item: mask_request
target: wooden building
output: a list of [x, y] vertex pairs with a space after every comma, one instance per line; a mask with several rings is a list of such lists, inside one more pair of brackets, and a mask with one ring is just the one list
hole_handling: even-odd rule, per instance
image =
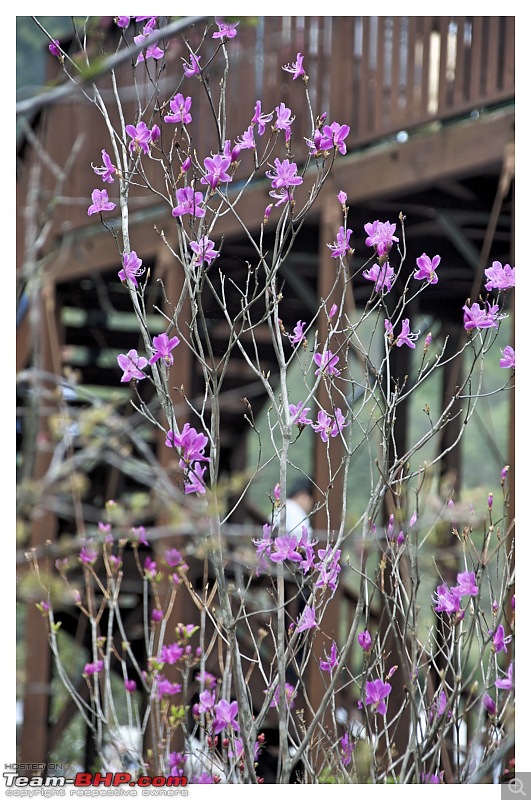
[[[242, 21], [231, 47], [231, 67], [227, 101], [230, 137], [240, 135], [249, 125], [257, 98], [267, 110], [284, 100], [295, 115], [299, 136], [294, 138], [293, 159], [305, 159], [300, 134], [309, 128], [304, 93], [293, 91], [292, 76], [281, 69], [303, 52], [312, 110], [350, 126], [346, 155], [337, 159], [328, 183], [311, 210], [304, 231], [282, 269], [284, 283], [283, 321], [287, 329], [315, 312], [317, 301], [331, 291], [330, 244], [342, 220], [336, 196], [340, 189], [348, 194], [348, 224], [360, 241], [364, 223], [376, 218], [397, 220], [400, 212], [407, 216], [407, 239], [410, 252], [424, 252], [426, 239], [441, 258], [438, 292], [423, 295], [416, 312], [439, 320], [443, 333], [457, 343], [462, 331], [462, 307], [469, 297], [476, 298], [484, 270], [495, 259], [513, 264], [514, 246], [513, 194], [515, 95], [515, 17], [257, 17], [251, 25]], [[103, 119], [81, 92], [56, 92], [56, 101], [34, 103], [29, 127], [19, 147], [17, 166], [17, 271], [20, 292], [17, 325], [17, 370], [22, 372], [33, 366], [42, 371], [34, 387], [43, 399], [36, 407], [37, 454], [31, 469], [35, 481], [47, 474], [52, 456], [50, 424], [53, 403], [41, 393], [66, 374], [75, 375], [78, 387], [118, 387], [121, 371], [102, 354], [135, 348], [128, 293], [116, 276], [121, 263], [115, 242], [96, 217], [86, 216], [90, 195], [97, 182], [90, 165], [99, 164], [106, 137]], [[24, 711], [19, 761], [45, 763], [69, 717], [52, 726], [49, 717], [51, 667], [46, 634], [39, 613], [30, 604], [27, 609]], [[233, 475], [246, 466], [242, 397], [249, 399], [256, 416], [268, 401], [260, 383], [237, 357], [225, 378], [220, 445], [223, 474]], [[151, 303], [161, 302], [159, 277], [170, 299], [178, 296], [179, 289], [157, 230], [169, 225], [166, 206], [154, 200], [131, 205], [130, 221], [133, 243], [154, 276]], [[41, 508], [28, 515], [28, 538], [23, 547], [40, 551], [70, 529], [78, 533], [99, 521], [66, 504], [62, 510]], [[223, 264], [227, 275], [238, 278], [252, 254], [240, 229], [229, 217], [224, 228]], [[89, 472], [100, 507], [126, 489], [127, 478], [112, 465], [99, 463]], [[242, 219], [252, 232], [257, 229], [269, 200], [269, 181], [255, 181], [248, 189]], [[174, 368], [173, 385], [184, 387], [188, 398], [200, 398], [202, 377], [198, 365], [183, 357]], [[220, 149], [200, 123], [208, 112], [205, 95], [198, 95], [190, 132], [198, 154]], [[274, 355], [266, 329], [259, 339], [263, 370], [274, 369]], [[211, 339], [223, 349], [228, 333], [225, 320], [209, 320]], [[370, 289], [362, 278], [353, 278], [353, 297], [363, 306]], [[446, 457], [441, 469], [459, 474], [459, 447]], [[32, 383], [21, 379], [20, 405], [22, 426]], [[316, 449], [314, 471], [317, 484], [326, 466]], [[169, 49], [169, 64], [181, 71], [181, 51]], [[59, 207], [49, 221], [42, 217], [52, 196]], [[63, 85], [56, 62], [50, 55], [50, 75]], [[213, 65], [207, 79], [214, 88], [222, 77]], [[243, 507], [235, 523], [252, 519], [253, 509]], [[110, 19], [105, 34], [110, 45], [118, 32]], [[453, 439], [451, 426], [440, 443], [442, 452]], [[179, 420], [186, 420], [186, 405], [176, 405]], [[354, 253], [353, 269], [361, 264], [364, 256]], [[168, 452], [162, 445], [158, 454], [167, 464]], [[109, 78], [103, 78], [102, 91], [111, 91]], [[349, 605], [349, 597], [341, 595], [337, 602]], [[196, 19], [197, 36], [204, 22]], [[162, 77], [171, 87], [172, 75]]]

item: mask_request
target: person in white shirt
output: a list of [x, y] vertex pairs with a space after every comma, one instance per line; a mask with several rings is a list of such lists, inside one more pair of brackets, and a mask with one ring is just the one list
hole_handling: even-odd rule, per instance
[[295, 481], [288, 491], [286, 502], [286, 533], [292, 536], [296, 536], [299, 542], [303, 534], [303, 526], [305, 527], [309, 536], [313, 530], [309, 520], [309, 516], [314, 507], [313, 484], [309, 478], [301, 477]]

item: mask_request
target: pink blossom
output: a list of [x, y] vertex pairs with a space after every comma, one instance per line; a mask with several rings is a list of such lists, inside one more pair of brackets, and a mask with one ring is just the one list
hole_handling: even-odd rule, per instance
[[439, 255], [435, 255], [431, 260], [424, 252], [420, 257], [415, 260], [419, 269], [414, 273], [413, 277], [418, 280], [427, 280], [428, 283], [435, 284], [438, 282], [438, 277], [435, 271], [441, 260]]
[[309, 630], [317, 627], [317, 622], [315, 616], [315, 611], [310, 605], [306, 605], [300, 617], [295, 629], [295, 633], [299, 633], [305, 630]]
[[298, 77], [304, 76], [305, 74], [302, 64], [304, 56], [299, 52], [294, 63], [283, 66], [282, 69], [285, 71], [293, 74], [293, 81]]
[[102, 150], [103, 167], [95, 167], [92, 165], [93, 170], [96, 174], [101, 175], [103, 182], [107, 182], [111, 183], [114, 182], [114, 178], [112, 177], [116, 172], [116, 168], [112, 165], [111, 160], [105, 149]]
[[483, 309], [477, 303], [473, 303], [470, 307], [467, 305], [463, 306], [464, 316], [464, 327], [467, 331], [476, 328], [483, 329], [493, 327], [498, 328], [499, 313], [499, 308], [497, 304], [492, 305], [487, 302], [487, 308]]
[[215, 22], [218, 27], [218, 31], [212, 34], [212, 38], [215, 39], [219, 38], [230, 39], [234, 38], [237, 34], [236, 28], [239, 22], [233, 23], [228, 23], [224, 21], [221, 17], [215, 17]]
[[199, 63], [201, 56], [190, 52], [190, 63], [187, 63], [183, 58], [183, 70], [186, 77], [192, 77], [200, 74], [200, 67]]
[[163, 333], [153, 338], [154, 354], [149, 360], [148, 364], [152, 365], [160, 359], [162, 359], [167, 366], [173, 365], [174, 359], [171, 350], [177, 346], [180, 342], [179, 336], [175, 336], [170, 339], [166, 333]]
[[384, 223], [377, 220], [373, 222], [365, 224], [364, 228], [367, 234], [365, 242], [366, 246], [373, 246], [380, 258], [387, 256], [392, 247], [393, 243], [400, 241], [394, 234], [396, 228], [396, 224], [391, 224], [388, 220]]
[[146, 378], [146, 375], [141, 371], [148, 365], [148, 360], [144, 357], [138, 355], [136, 349], [132, 349], [126, 354], [120, 354], [117, 358], [117, 362], [119, 366], [123, 371], [121, 382], [128, 382], [132, 380], [142, 380]]
[[91, 215], [95, 213], [101, 213], [104, 211], [112, 211], [117, 205], [109, 200], [107, 191], [104, 189], [100, 190], [94, 189], [91, 195], [92, 203], [87, 210], [87, 214]]
[[488, 279], [484, 287], [489, 291], [497, 288], [499, 291], [513, 289], [515, 285], [515, 270], [508, 264], [502, 266], [501, 262], [495, 260], [490, 268], [485, 269], [485, 275]]
[[365, 279], [371, 281], [375, 281], [375, 291], [385, 293], [390, 291], [395, 275], [393, 267], [387, 262], [382, 263], [384, 264], [373, 264], [369, 270], [364, 270], [362, 274]]
[[192, 99], [190, 96], [184, 97], [181, 93], [177, 93], [170, 101], [170, 108], [173, 113], [164, 116], [164, 122], [178, 124], [178, 123], [187, 124], [192, 121], [192, 117], [190, 110], [192, 103]]
[[306, 327], [307, 323], [303, 321], [299, 319], [293, 331], [293, 334], [288, 335], [288, 337], [292, 346], [295, 347], [297, 344], [306, 342], [306, 339], [304, 335], [304, 328]]
[[322, 353], [324, 354], [316, 353], [314, 355], [314, 362], [318, 365], [318, 369], [314, 372], [316, 376], [321, 372], [334, 376], [339, 376], [340, 372], [335, 366], [339, 361], [339, 356], [333, 354], [331, 350], [327, 350]]
[[122, 282], [126, 282], [128, 279], [136, 287], [138, 286], [137, 277], [141, 275], [144, 271], [142, 268], [142, 259], [138, 258], [136, 251], [132, 251], [129, 253], [123, 253], [123, 268], [118, 272], [118, 276]]
[[513, 348], [509, 345], [504, 348], [502, 352], [502, 357], [499, 362], [499, 366], [502, 368], [510, 368], [515, 369], [515, 352]]

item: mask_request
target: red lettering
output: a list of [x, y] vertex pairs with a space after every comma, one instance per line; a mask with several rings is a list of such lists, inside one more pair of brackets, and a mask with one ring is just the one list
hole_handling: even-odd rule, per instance
[[151, 784], [151, 778], [148, 776], [139, 776], [137, 780], [136, 785], [141, 787], [150, 786]]
[[90, 786], [92, 783], [92, 773], [83, 772], [85, 773], [77, 773], [74, 780], [74, 786]]
[[114, 779], [112, 785], [114, 786], [118, 786], [122, 784], [131, 782], [132, 778], [131, 774], [126, 772], [119, 772], [114, 774]]
[[108, 773], [103, 775], [99, 772], [95, 772], [93, 778], [92, 785], [96, 787], [101, 785], [109, 787], [113, 785], [113, 773]]

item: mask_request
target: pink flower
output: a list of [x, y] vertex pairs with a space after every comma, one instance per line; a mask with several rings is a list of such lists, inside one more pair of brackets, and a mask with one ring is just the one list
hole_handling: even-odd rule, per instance
[[201, 56], [190, 52], [190, 63], [187, 63], [183, 58], [183, 70], [186, 77], [192, 77], [196, 75], [200, 74], [200, 67], [199, 63]]
[[294, 334], [288, 335], [290, 342], [293, 347], [301, 342], [306, 342], [306, 339], [304, 335], [304, 329], [308, 323], [299, 320], [296, 325], [292, 333]]
[[427, 280], [428, 283], [435, 284], [438, 282], [438, 277], [435, 271], [441, 260], [439, 255], [435, 255], [431, 260], [424, 252], [420, 257], [415, 260], [419, 269], [414, 273], [413, 277], [418, 280]]
[[261, 137], [264, 134], [266, 125], [266, 123], [271, 121], [273, 116], [272, 112], [268, 114], [262, 114], [261, 107], [261, 101], [257, 100], [255, 106], [254, 115], [251, 121], [251, 125], [258, 124], [258, 132]]
[[369, 652], [372, 646], [372, 638], [370, 632], [366, 630], [359, 633], [358, 636], [358, 642], [362, 648], [365, 652]]
[[194, 252], [195, 256], [192, 262], [198, 266], [202, 266], [205, 261], [210, 265], [219, 255], [219, 251], [214, 249], [214, 242], [208, 238], [209, 237], [205, 235], [196, 242], [190, 242], [190, 249]]
[[317, 353], [314, 354], [314, 362], [318, 365], [319, 369], [315, 371], [315, 375], [317, 375], [321, 372], [335, 376], [339, 376], [340, 372], [335, 366], [339, 361], [339, 357], [335, 355], [329, 350], [323, 352], [323, 354]]
[[171, 350], [177, 346], [180, 342], [179, 336], [175, 336], [170, 339], [166, 333], [163, 333], [153, 338], [153, 343], [155, 351], [153, 356], [150, 358], [148, 363], [151, 365], [158, 361], [159, 359], [163, 359], [166, 365], [169, 366], [173, 365], [174, 359]]
[[125, 129], [132, 140], [129, 144], [129, 149], [132, 154], [136, 152], [144, 152], [145, 154], [149, 154], [149, 147], [152, 140], [152, 132], [143, 121], [140, 121], [136, 127], [132, 125], [127, 125]]
[[313, 421], [307, 416], [307, 412], [311, 411], [310, 407], [302, 408], [303, 404], [302, 400], [297, 404], [289, 404], [290, 422], [292, 424], [296, 424], [300, 426], [308, 425], [312, 425]]
[[503, 267], [499, 261], [494, 261], [490, 268], [485, 269], [485, 275], [488, 279], [484, 287], [489, 291], [494, 289], [503, 290], [508, 290], [514, 288], [515, 284], [515, 270], [508, 263]]
[[463, 306], [464, 316], [464, 327], [467, 331], [476, 328], [483, 329], [493, 327], [498, 328], [498, 321], [500, 318], [498, 314], [499, 308], [497, 304], [492, 305], [487, 303], [488, 309], [481, 309], [478, 303], [473, 303], [470, 307], [467, 305]]
[[303, 181], [302, 177], [297, 175], [297, 165], [285, 159], [281, 162], [277, 157], [274, 162], [275, 171], [266, 171], [266, 175], [271, 181], [272, 189], [300, 185]]
[[236, 28], [239, 22], [233, 23], [228, 23], [224, 21], [221, 17], [215, 17], [215, 21], [217, 26], [219, 30], [212, 34], [212, 38], [216, 39], [219, 38], [230, 39], [234, 38], [237, 34]]
[[117, 207], [115, 203], [109, 201], [108, 194], [105, 189], [102, 190], [94, 189], [91, 195], [92, 203], [87, 210], [87, 214], [91, 215], [95, 213], [100, 213], [104, 211], [110, 211]]
[[302, 64], [304, 57], [301, 53], [297, 53], [296, 61], [290, 65], [286, 65], [282, 67], [283, 70], [293, 74], [293, 81], [298, 77], [304, 76], [305, 74]]
[[351, 254], [351, 249], [349, 243], [350, 237], [352, 234], [352, 230], [340, 227], [338, 231], [337, 238], [333, 244], [326, 244], [331, 250], [331, 257], [336, 258]]
[[238, 705], [237, 701], [232, 701], [230, 704], [226, 699], [222, 699], [214, 706], [213, 710], [215, 714], [215, 717], [212, 730], [213, 734], [217, 734], [226, 728], [229, 727], [237, 731], [241, 729], [235, 718], [238, 714]]
[[306, 605], [300, 617], [295, 629], [295, 633], [299, 633], [305, 630], [309, 630], [318, 627], [317, 622], [315, 616], [315, 610], [308, 605]]
[[[387, 712], [387, 707], [384, 701], [386, 697], [390, 694], [392, 688], [390, 684], [384, 682], [380, 679], [376, 679], [375, 681], [367, 682], [365, 689], [366, 694], [365, 699], [365, 705], [370, 706], [374, 713], [385, 715]], [[360, 700], [357, 708], [363, 708], [363, 704]]]
[[337, 646], [334, 640], [331, 646], [329, 657], [327, 655], [325, 650], [325, 659], [320, 659], [320, 668], [322, 671], [331, 672], [339, 664]]
[[203, 199], [203, 194], [200, 192], [195, 192], [191, 186], [177, 189], [176, 194], [177, 206], [172, 209], [172, 216], [176, 217], [188, 214], [194, 217], [200, 218], [205, 216], [205, 210], [201, 206]]
[[128, 382], [132, 380], [142, 380], [146, 378], [146, 375], [141, 371], [148, 365], [148, 360], [137, 353], [136, 349], [132, 349], [126, 354], [120, 354], [117, 358], [117, 363], [123, 371], [121, 382]]
[[510, 346], [506, 346], [502, 352], [502, 357], [499, 362], [499, 366], [502, 368], [510, 368], [515, 369], [515, 353], [514, 349]]
[[381, 265], [375, 264], [368, 270], [363, 271], [363, 277], [367, 280], [375, 282], [375, 291], [385, 293], [390, 291], [395, 275], [394, 270], [388, 262], [385, 262]]
[[277, 119], [274, 126], [274, 130], [281, 130], [290, 131], [291, 125], [295, 118], [294, 117], [290, 118], [291, 113], [291, 109], [285, 106], [285, 105], [282, 101], [275, 109], [277, 115]]
[[231, 158], [217, 154], [212, 157], [208, 157], [204, 159], [204, 165], [206, 173], [201, 179], [201, 183], [210, 185], [214, 190], [220, 182], [228, 182], [232, 181], [232, 177], [225, 171], [230, 167], [231, 162]]
[[365, 242], [366, 246], [373, 246], [377, 253], [378, 257], [383, 257], [387, 255], [391, 249], [394, 242], [399, 242], [398, 238], [394, 234], [397, 224], [391, 224], [388, 220], [384, 223], [377, 220], [372, 223], [365, 224], [364, 228], [367, 234]]
[[181, 93], [177, 93], [170, 101], [170, 108], [172, 112], [164, 117], [164, 122], [178, 124], [178, 123], [187, 124], [192, 121], [192, 117], [190, 110], [192, 103], [192, 99], [189, 95], [185, 98]]
[[93, 170], [96, 174], [101, 175], [103, 182], [107, 182], [111, 183], [114, 182], [114, 178], [112, 177], [116, 172], [116, 168], [112, 165], [111, 160], [105, 149], [100, 152], [102, 152], [103, 166], [101, 167], [95, 167], [92, 165]]
[[347, 125], [340, 125], [336, 122], [334, 122], [329, 125], [325, 125], [322, 129], [322, 138], [320, 142], [320, 149], [325, 150], [332, 147], [336, 148], [342, 155], [346, 154], [346, 147], [345, 140], [350, 131], [350, 127]]
[[138, 258], [136, 251], [132, 251], [129, 253], [123, 253], [123, 268], [117, 273], [121, 281], [125, 282], [129, 279], [136, 288], [138, 286], [137, 277], [141, 275], [144, 271], [142, 268], [142, 259]]
[[63, 58], [63, 56], [60, 48], [60, 44], [59, 40], [55, 39], [50, 42], [48, 46], [49, 51], [52, 55], [61, 59]]

